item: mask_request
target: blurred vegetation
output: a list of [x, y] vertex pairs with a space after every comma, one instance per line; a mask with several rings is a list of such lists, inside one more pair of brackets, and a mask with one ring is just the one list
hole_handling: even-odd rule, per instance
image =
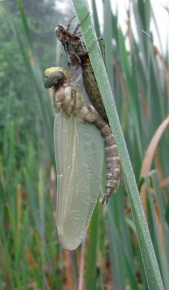
[[[127, 289], [148, 289], [128, 199], [123, 178], [117, 194], [110, 199], [108, 207], [97, 204], [88, 232], [87, 239], [77, 250], [72, 252], [62, 249], [58, 242], [54, 219], [55, 178], [53, 144], [53, 124], [54, 116], [49, 96], [43, 87], [43, 71], [48, 67], [56, 65], [56, 58], [60, 53], [53, 30], [60, 22], [66, 26], [70, 18], [75, 14], [68, 0], [63, 10], [60, 2], [52, 0], [44, 1], [9, 0], [0, 2], [0, 17], [1, 21], [0, 32], [0, 161], [0, 255], [1, 259], [0, 274], [0, 289]], [[165, 289], [169, 289], [169, 258], [168, 247], [169, 233], [168, 229], [169, 221], [169, 168], [168, 164], [169, 156], [168, 118], [169, 104], [169, 88], [168, 55], [167, 47], [163, 54], [159, 47], [155, 46], [151, 37], [144, 34], [142, 30], [151, 36], [150, 22], [154, 21], [157, 25], [159, 20], [154, 18], [150, 1], [139, 0], [131, 4], [138, 29], [138, 38], [133, 32], [130, 19], [130, 10], [126, 11], [127, 33], [123, 32], [118, 25], [118, 14], [112, 14], [109, 1], [103, 1], [104, 17], [103, 37], [106, 44], [106, 66], [115, 99], [125, 138], [138, 184], [154, 247]], [[96, 1], [92, 1], [94, 22], [98, 37], [101, 33], [96, 7]]]

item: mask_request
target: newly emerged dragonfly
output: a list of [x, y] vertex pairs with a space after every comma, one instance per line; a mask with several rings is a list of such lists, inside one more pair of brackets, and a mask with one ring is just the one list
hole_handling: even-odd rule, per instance
[[119, 179], [119, 169], [120, 163], [115, 143], [110, 129], [104, 120], [102, 120], [95, 109], [91, 106], [87, 104], [77, 84], [71, 82], [71, 79], [63, 68], [57, 67], [45, 70], [45, 88], [53, 87], [53, 105], [56, 112], [54, 131], [54, 139], [55, 155], [57, 171], [57, 197], [56, 220], [59, 238], [63, 247], [73, 250], [80, 244], [85, 234], [97, 201], [101, 181], [104, 153], [104, 147], [102, 135], [105, 140], [105, 145], [107, 157], [107, 174], [106, 193], [104, 197], [103, 202], [109, 198], [112, 187], [117, 186]]
[[[107, 122], [108, 122], [108, 120], [102, 100], [100, 93], [94, 73], [89, 57], [89, 53], [86, 48], [85, 44], [82, 40], [81, 38], [81, 34], [79, 30], [80, 24], [78, 24], [74, 32], [72, 33], [69, 31], [71, 22], [74, 17], [69, 21], [67, 28], [66, 27], [62, 25], [58, 25], [55, 29], [56, 36], [58, 39], [62, 44], [63, 45], [68, 57], [68, 64], [71, 66], [80, 66], [82, 69], [82, 73], [84, 86], [87, 94], [94, 107], [102, 118], [103, 119]], [[83, 22], [84, 20], [87, 16], [82, 20]]]
[[54, 128], [54, 144], [57, 174], [57, 197], [56, 218], [56, 222], [60, 243], [61, 241], [62, 246], [70, 250], [76, 249], [82, 241], [85, 234], [98, 198], [98, 197], [102, 174], [104, 151], [104, 145], [99, 131], [94, 124], [83, 121], [81, 114], [81, 108], [83, 103], [81, 94], [77, 87], [73, 88], [68, 79], [65, 79], [66, 73], [62, 68], [57, 68], [53, 74], [51, 69], [46, 70], [45, 75], [46, 73], [45, 87], [53, 87], [53, 105], [56, 112]]

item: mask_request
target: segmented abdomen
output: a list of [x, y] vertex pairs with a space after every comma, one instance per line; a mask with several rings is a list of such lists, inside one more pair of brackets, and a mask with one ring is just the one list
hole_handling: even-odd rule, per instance
[[105, 121], [98, 117], [95, 122], [95, 123], [99, 130], [100, 130], [105, 142], [106, 157], [107, 165], [106, 184], [106, 192], [102, 201], [102, 205], [105, 201], [107, 202], [112, 193], [117, 191], [116, 190], [118, 189], [120, 180], [120, 159], [115, 141], [111, 130], [107, 123]]

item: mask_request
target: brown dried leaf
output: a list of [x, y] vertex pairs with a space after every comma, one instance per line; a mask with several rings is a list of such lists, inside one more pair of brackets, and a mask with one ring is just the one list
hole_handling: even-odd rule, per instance
[[162, 135], [166, 128], [169, 124], [169, 116], [167, 116], [167, 117], [162, 123], [157, 130], [154, 135], [147, 150], [143, 163], [141, 170], [141, 174], [140, 175], [141, 177], [149, 172], [150, 170], [154, 155], [156, 149], [159, 141], [160, 140]]
[[[161, 124], [155, 133], [150, 143], [146, 153], [145, 156], [142, 166], [140, 176], [141, 177], [148, 173], [150, 171], [152, 163], [154, 156], [159, 140], [160, 140], [163, 133], [169, 124], [169, 116], [167, 116], [167, 117]], [[145, 210], [146, 200], [146, 188], [144, 184], [143, 185], [141, 189], [140, 194], [142, 202], [144, 208]]]

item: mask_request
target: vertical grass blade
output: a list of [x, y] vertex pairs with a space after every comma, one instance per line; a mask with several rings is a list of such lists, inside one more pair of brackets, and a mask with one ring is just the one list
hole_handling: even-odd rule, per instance
[[97, 203], [90, 223], [89, 230], [89, 239], [87, 245], [86, 265], [85, 277], [86, 275], [85, 283], [85, 289], [95, 289], [96, 281], [96, 270], [97, 272], [96, 263], [97, 245], [98, 232], [98, 228], [99, 212], [98, 213], [99, 204]]
[[[134, 221], [135, 221], [137, 234], [145, 271], [149, 288], [150, 289], [164, 289], [156, 258], [152, 244], [145, 217], [141, 203], [137, 186], [128, 153], [121, 128], [118, 116], [117, 114], [113, 97], [106, 72], [99, 47], [97, 43], [90, 53], [90, 58], [98, 84], [103, 100], [109, 120], [119, 152], [121, 158], [121, 162], [129, 194], [133, 217]], [[94, 43], [96, 36], [92, 22], [90, 17], [88, 17], [81, 27], [82, 33], [88, 50], [93, 42]], [[77, 0], [73, 0], [74, 7], [78, 18], [79, 22], [86, 16], [89, 10], [87, 2], [84, 0], [83, 1]]]

